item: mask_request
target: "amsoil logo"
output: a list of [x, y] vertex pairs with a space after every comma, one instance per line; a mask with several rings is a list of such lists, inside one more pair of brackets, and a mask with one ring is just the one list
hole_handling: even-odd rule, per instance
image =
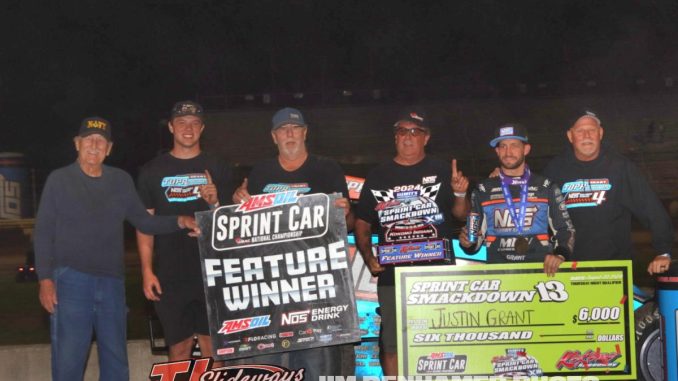
[[253, 329], [257, 328], [266, 327], [270, 325], [270, 315], [263, 315], [259, 316], [241, 319], [235, 319], [222, 322], [222, 328], [217, 332], [220, 334], [229, 334]]
[[271, 208], [277, 206], [297, 203], [298, 199], [297, 192], [296, 190], [276, 193], [253, 195], [246, 201], [240, 204], [235, 211], [244, 213]]

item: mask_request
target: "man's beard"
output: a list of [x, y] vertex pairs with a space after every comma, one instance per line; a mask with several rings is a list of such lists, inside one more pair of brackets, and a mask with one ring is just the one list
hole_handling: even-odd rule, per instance
[[284, 144], [280, 149], [281, 153], [285, 154], [287, 156], [291, 157], [295, 157], [299, 155], [302, 151], [303, 147], [303, 144], [297, 143], [295, 144], [290, 145]]
[[503, 160], [501, 163], [502, 168], [504, 169], [508, 169], [510, 170], [515, 169], [521, 166], [525, 161], [525, 157], [523, 156], [522, 158], [518, 159], [515, 163], [511, 164], [506, 164]]

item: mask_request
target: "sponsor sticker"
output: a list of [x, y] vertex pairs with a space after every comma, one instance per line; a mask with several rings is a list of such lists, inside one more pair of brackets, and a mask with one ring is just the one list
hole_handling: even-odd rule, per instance
[[599, 347], [594, 350], [593, 349], [589, 349], [582, 352], [579, 350], [573, 350], [564, 352], [556, 365], [557, 369], [578, 370], [582, 369], [587, 370], [594, 368], [617, 368], [620, 364], [617, 360], [621, 358], [621, 355], [618, 344], [616, 352], [603, 352]]
[[416, 369], [418, 373], [425, 374], [433, 374], [442, 373], [446, 374], [451, 373], [462, 373], [466, 370], [467, 356], [465, 355], [460, 355], [449, 352], [434, 352], [426, 356], [422, 356], [418, 358]]
[[240, 319], [235, 319], [222, 322], [222, 328], [217, 332], [220, 334], [224, 334], [225, 335], [237, 332], [241, 332], [258, 328], [267, 327], [270, 325], [270, 315], [263, 315], [259, 316]]
[[234, 347], [229, 347], [227, 348], [221, 348], [217, 349], [217, 353], [218, 355], [222, 355], [234, 353], [235, 350]]
[[308, 322], [308, 318], [309, 316], [310, 310], [304, 310], [302, 311], [296, 311], [287, 313], [283, 313], [281, 319], [281, 325], [286, 326], [290, 325], [303, 324]]

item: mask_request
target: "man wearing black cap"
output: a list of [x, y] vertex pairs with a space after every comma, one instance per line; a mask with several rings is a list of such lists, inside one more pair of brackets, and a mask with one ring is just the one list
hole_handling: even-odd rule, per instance
[[[341, 193], [344, 197], [337, 199], [335, 206], [344, 208], [347, 226], [350, 231], [353, 225], [353, 217], [348, 199], [348, 192], [343, 170], [334, 160], [310, 154], [305, 143], [308, 130], [308, 126], [299, 110], [287, 107], [277, 111], [272, 118], [271, 137], [278, 150], [278, 155], [273, 158], [265, 159], [255, 164], [250, 173], [233, 195], [233, 202], [240, 203], [247, 201], [251, 194], [271, 193], [295, 190], [300, 194], [315, 193]], [[292, 352], [255, 357], [251, 361], [287, 366], [292, 369], [305, 368], [304, 380], [317, 381], [319, 376], [338, 375], [348, 376], [354, 375], [355, 361], [352, 344], [314, 348]]]
[[382, 267], [372, 253], [371, 235], [373, 225], [378, 231], [380, 244], [390, 244], [451, 238], [453, 214], [457, 219], [465, 218], [469, 205], [466, 195], [468, 181], [456, 167], [456, 160], [452, 160], [452, 168], [443, 162], [426, 156], [425, 147], [432, 135], [425, 121], [423, 112], [413, 109], [405, 111], [394, 125], [394, 139], [397, 153], [394, 159], [378, 166], [369, 172], [362, 189], [356, 215], [355, 232], [358, 249], [373, 276], [378, 276], [378, 294], [382, 321], [380, 332], [380, 356], [382, 368], [386, 376], [396, 376], [398, 371], [397, 352], [397, 339], [402, 336], [396, 332], [395, 309], [394, 266]]
[[[163, 327], [166, 343], [169, 347], [169, 361], [176, 361], [190, 358], [194, 344], [194, 338], [197, 334], [200, 349], [203, 356], [212, 356], [212, 351], [199, 253], [197, 241], [181, 234], [173, 234], [154, 237], [138, 231], [137, 238], [143, 281], [143, 291], [148, 300], [154, 301], [155, 309]], [[171, 112], [168, 128], [173, 137], [173, 147], [170, 152], [159, 156], [147, 163], [141, 170], [138, 182], [138, 191], [147, 209], [157, 215], [190, 214], [219, 206], [219, 195], [229, 195], [232, 191], [230, 170], [225, 161], [201, 151], [200, 138], [205, 127], [202, 107], [193, 101], [183, 101], [175, 104]]]
[[123, 248], [123, 221], [127, 220], [147, 234], [163, 234], [190, 228], [198, 232], [193, 217], [183, 216], [155, 217], [147, 213], [135, 190], [131, 177], [125, 171], [102, 164], [112, 148], [110, 123], [103, 118], [93, 117], [84, 120], [74, 141], [78, 157], [75, 163], [56, 170], [49, 175], [43, 191], [37, 217], [35, 236], [36, 267], [40, 282], [39, 298], [42, 305], [51, 315], [52, 373], [53, 380], [79, 380], [83, 378], [93, 330], [96, 335], [101, 380], [129, 380], [126, 344], [126, 319], [127, 309], [125, 303]]
[[[486, 179], [474, 190], [471, 197], [472, 207], [471, 212], [479, 215], [479, 224], [478, 239], [475, 248], [476, 252], [484, 240], [488, 253], [488, 263], [544, 262], [544, 272], [548, 275], [553, 275], [564, 260], [570, 256], [574, 245], [575, 232], [564, 203], [563, 197], [557, 185], [542, 176], [531, 172], [525, 161], [525, 157], [529, 154], [531, 147], [529, 143], [526, 128], [517, 124], [506, 124], [496, 129], [494, 138], [489, 145], [494, 148], [500, 162], [499, 176]], [[469, 249], [475, 244], [468, 241], [467, 227], [463, 228], [459, 238], [461, 247]], [[549, 234], [549, 230], [553, 230], [553, 240]]]
[[572, 260], [607, 260], [632, 258], [631, 229], [631, 216], [633, 215], [652, 231], [653, 247], [659, 253], [648, 266], [648, 272], [652, 274], [665, 272], [669, 268], [674, 233], [670, 218], [656, 195], [638, 168], [628, 159], [617, 152], [613, 148], [602, 141], [604, 132], [601, 122], [596, 114], [588, 110], [577, 114], [577, 118], [567, 130], [567, 137], [573, 147], [552, 160], [543, 171], [546, 175], [560, 185], [565, 198], [565, 202], [577, 232], [577, 237]]

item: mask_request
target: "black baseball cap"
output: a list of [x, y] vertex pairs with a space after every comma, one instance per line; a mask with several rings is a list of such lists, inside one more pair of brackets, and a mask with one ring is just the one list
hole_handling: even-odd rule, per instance
[[589, 109], [583, 109], [576, 114], [577, 116], [567, 127], [568, 130], [576, 125], [579, 120], [586, 117], [592, 119], [600, 126], [602, 126], [601, 120], [600, 119], [598, 115], [593, 111]]
[[199, 117], [202, 121], [203, 115], [203, 109], [201, 105], [193, 101], [187, 100], [175, 103], [172, 109], [171, 114], [171, 119], [178, 117], [190, 115]]
[[418, 108], [413, 107], [405, 109], [401, 112], [397, 121], [394, 125], [394, 127], [398, 127], [399, 123], [405, 121], [410, 122], [422, 128], [429, 129], [429, 127], [426, 121], [426, 115], [424, 111]]
[[506, 139], [517, 139], [526, 143], [528, 143], [528, 136], [527, 131], [525, 127], [519, 124], [515, 123], [509, 123], [503, 125], [499, 127], [495, 130], [494, 138], [489, 143], [492, 148], [496, 147], [499, 142]]
[[87, 117], [82, 121], [80, 126], [78, 136], [81, 137], [85, 137], [94, 134], [99, 134], [106, 138], [109, 142], [112, 141], [111, 132], [111, 127], [110, 122], [100, 117]]

